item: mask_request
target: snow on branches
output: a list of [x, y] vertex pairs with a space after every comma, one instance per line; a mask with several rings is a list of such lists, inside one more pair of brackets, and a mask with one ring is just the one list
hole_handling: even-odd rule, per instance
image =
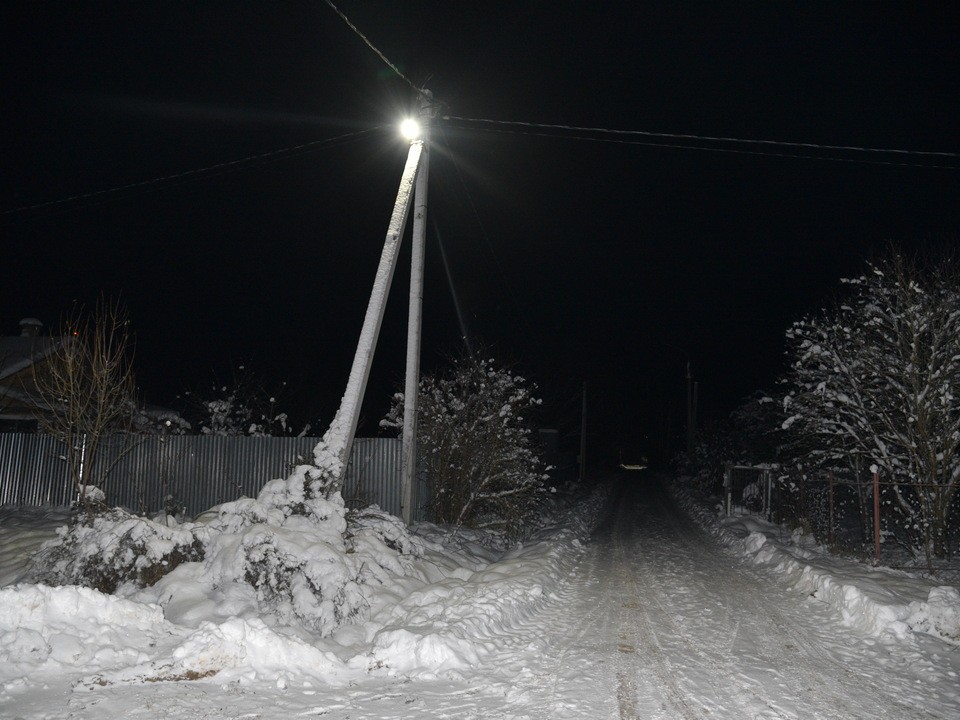
[[[520, 530], [537, 497], [543, 492], [546, 475], [532, 443], [528, 413], [542, 403], [531, 394], [536, 389], [522, 377], [495, 365], [493, 360], [461, 357], [442, 375], [431, 375], [421, 378], [418, 405], [417, 433], [418, 451], [431, 491], [431, 508], [436, 522], [483, 528], [503, 528], [514, 532]], [[380, 426], [401, 428], [403, 415], [403, 394], [396, 394], [391, 408]]]
[[960, 404], [954, 393], [960, 382], [960, 287], [955, 269], [947, 260], [923, 269], [895, 253], [860, 277], [844, 281], [850, 292], [843, 303], [795, 323], [787, 335], [792, 367], [784, 382], [788, 390], [783, 399], [787, 420], [782, 424], [794, 442], [795, 454], [802, 453], [816, 464], [845, 463], [862, 469], [875, 463], [886, 478], [893, 481], [897, 506], [928, 557], [946, 552], [946, 524], [960, 475]]

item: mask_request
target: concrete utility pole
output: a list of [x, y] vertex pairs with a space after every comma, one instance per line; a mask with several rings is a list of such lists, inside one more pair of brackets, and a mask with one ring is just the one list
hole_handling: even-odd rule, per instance
[[345, 393], [332, 423], [325, 436], [328, 441], [328, 448], [340, 461], [342, 474], [346, 471], [377, 341], [407, 219], [413, 196], [414, 183], [422, 155], [423, 143], [418, 140], [411, 143], [385, 240]]
[[581, 419], [579, 477], [580, 481], [584, 481], [586, 474], [586, 459], [587, 437], [586, 415], [587, 413], [587, 381], [582, 382], [582, 406]]
[[686, 442], [688, 459], [692, 460], [694, 455], [696, 436], [696, 413], [697, 405], [698, 383], [694, 383], [689, 360], [686, 366], [687, 396], [687, 435]]
[[416, 440], [422, 317], [423, 283], [428, 180], [429, 174], [429, 136], [430, 124], [434, 111], [431, 93], [424, 88], [421, 92], [419, 117], [420, 123], [420, 137], [418, 141], [422, 146], [422, 153], [415, 190], [407, 343], [402, 444], [403, 469], [401, 483], [401, 513], [403, 521], [408, 525], [412, 522], [415, 502], [417, 445]]

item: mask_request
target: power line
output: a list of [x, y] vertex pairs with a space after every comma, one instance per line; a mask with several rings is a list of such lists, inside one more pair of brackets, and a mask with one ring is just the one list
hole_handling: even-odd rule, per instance
[[374, 51], [383, 62], [418, 93], [418, 95], [422, 94], [422, 88], [420, 88], [402, 73], [394, 63], [393, 63], [376, 47], [372, 43], [331, 0], [325, 0], [326, 4], [340, 16], [352, 31], [358, 35], [370, 49]]
[[355, 139], [363, 135], [383, 129], [385, 125], [353, 132], [331, 138], [314, 141], [207, 166], [114, 187], [73, 195], [59, 199], [20, 207], [0, 212], [4, 216], [41, 209], [113, 194], [128, 190], [158, 185], [165, 182], [197, 177], [216, 170], [236, 170], [249, 163], [275, 161], [340, 141], [348, 139]]
[[954, 152], [907, 150], [903, 149], [820, 144], [770, 140], [764, 140], [717, 136], [706, 136], [691, 134], [663, 133], [639, 130], [628, 130], [516, 121], [508, 121], [480, 118], [469, 118], [447, 115], [442, 119], [509, 126], [615, 135], [636, 135], [669, 139], [693, 140], [792, 147], [814, 149], [930, 156], [960, 158], [960, 153]]
[[[478, 128], [460, 125], [461, 129], [488, 133], [511, 134], [602, 143], [641, 146], [670, 149], [674, 149], [783, 158], [861, 164], [948, 170], [956, 170], [960, 167], [951, 165], [935, 165], [923, 163], [913, 163], [855, 158], [846, 158], [824, 155], [811, 155], [792, 153], [779, 153], [756, 150], [747, 150], [672, 143], [664, 143], [619, 139], [566, 133], [562, 134], [543, 132], [534, 132], [523, 129]], [[515, 123], [504, 122], [503, 125], [525, 125], [531, 128], [541, 127], [546, 128], [556, 128], [561, 126]], [[445, 116], [451, 120], [464, 120], [453, 116]], [[825, 148], [831, 146], [819, 146]]]

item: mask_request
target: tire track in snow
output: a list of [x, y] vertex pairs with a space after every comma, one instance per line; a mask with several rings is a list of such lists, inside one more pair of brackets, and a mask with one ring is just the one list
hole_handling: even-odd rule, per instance
[[[687, 720], [696, 720], [704, 715], [688, 699], [688, 695], [678, 682], [678, 673], [665, 653], [651, 619], [647, 599], [648, 589], [657, 583], [657, 578], [640, 573], [634, 561], [637, 547], [635, 532], [636, 512], [633, 497], [619, 503], [613, 540], [613, 547], [621, 582], [622, 604], [625, 611], [621, 619], [621, 634], [632, 639], [635, 650], [632, 672], [640, 678], [640, 684], [647, 697], [638, 697], [636, 702], [647, 705], [646, 712], [670, 711], [673, 716]], [[730, 696], [725, 705], [735, 705], [741, 711], [745, 709]], [[651, 698], [660, 697], [660, 707], [649, 707]], [[714, 687], [715, 692], [722, 693], [722, 689]], [[748, 717], [738, 713], [737, 717]]]
[[[671, 546], [671, 557], [649, 560], [662, 581], [646, 595], [659, 606], [658, 615], [664, 620], [665, 635], [673, 634], [720, 677], [725, 676], [745, 694], [761, 700], [760, 717], [838, 719], [887, 717], [930, 718], [929, 710], [918, 710], [899, 696], [916, 697], [918, 688], [907, 678], [892, 675], [886, 668], [874, 667], [874, 674], [887, 678], [882, 684], [850, 670], [848, 660], [838, 660], [830, 650], [838, 645], [837, 635], [844, 637], [847, 652], [858, 658], [857, 666], [870, 668], [870, 656], [863, 652], [862, 638], [819, 609], [799, 593], [725, 553], [687, 518], [661, 490], [648, 495], [643, 515], [651, 525], [646, 529], [655, 546]], [[703, 594], [712, 593], [722, 601], [723, 613], [711, 613]], [[679, 607], [689, 622], [678, 621], [668, 607]], [[730, 643], [729, 626], [738, 628]], [[682, 592], [692, 584], [698, 592]], [[710, 637], [729, 639], [710, 643]], [[955, 717], [948, 709], [941, 717]], [[716, 570], [705, 575], [707, 566]]]

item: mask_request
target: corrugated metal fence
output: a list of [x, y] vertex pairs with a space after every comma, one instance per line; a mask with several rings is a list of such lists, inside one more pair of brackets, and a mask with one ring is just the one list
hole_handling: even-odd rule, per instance
[[[163, 508], [169, 499], [185, 508], [186, 513], [192, 516], [214, 505], [244, 496], [255, 497], [268, 480], [287, 476], [295, 465], [312, 460], [312, 451], [320, 438], [188, 436], [117, 436], [100, 446], [94, 477], [104, 478], [101, 484], [109, 504], [123, 506], [139, 512], [153, 512]], [[54, 438], [40, 435], [0, 433], [0, 503], [24, 506], [65, 506], [76, 498], [62, 444]], [[357, 438], [354, 443], [342, 493], [349, 505], [377, 504], [392, 514], [400, 515], [401, 440], [388, 438]], [[426, 496], [425, 482], [418, 482], [415, 518], [422, 519]]]

